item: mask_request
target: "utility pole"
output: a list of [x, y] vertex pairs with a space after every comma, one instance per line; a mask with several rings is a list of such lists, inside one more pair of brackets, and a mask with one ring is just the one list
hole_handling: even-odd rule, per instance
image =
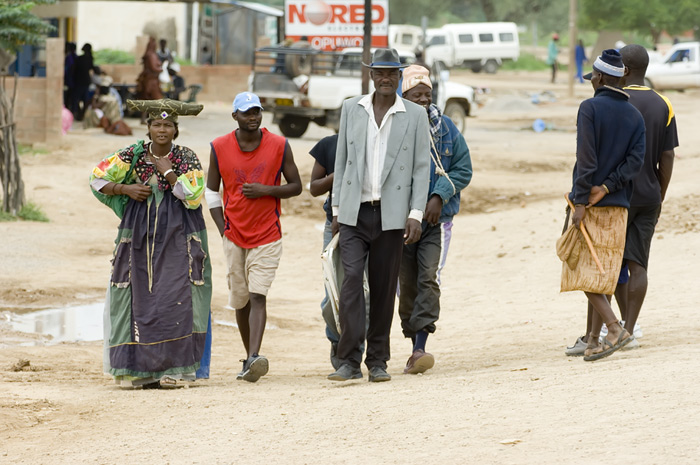
[[[372, 31], [372, 0], [364, 0], [364, 29], [363, 46], [362, 61], [365, 63], [371, 63], [371, 52], [370, 54]], [[362, 94], [369, 94], [369, 70], [362, 66]]]
[[568, 97], [574, 97], [574, 83], [575, 77], [576, 55], [577, 33], [577, 0], [570, 0], [569, 23], [569, 54], [568, 77]]

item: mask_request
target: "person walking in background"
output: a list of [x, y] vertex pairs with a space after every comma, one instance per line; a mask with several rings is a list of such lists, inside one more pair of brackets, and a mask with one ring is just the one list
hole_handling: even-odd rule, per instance
[[155, 51], [162, 66], [165, 61], [167, 61], [169, 65], [173, 63], [173, 56], [171, 50], [167, 46], [167, 39], [160, 39], [159, 44], [159, 49]]
[[[156, 43], [155, 38], [150, 37], [147, 46], [146, 50], [142, 58], [142, 64], [143, 68], [137, 79], [136, 93], [138, 98], [142, 100], [156, 100], [164, 98], [160, 89], [159, 75], [162, 71], [161, 64], [156, 51]], [[146, 115], [147, 114], [143, 113], [141, 119], [142, 124], [145, 123]]]
[[64, 106], [75, 114], [73, 98], [73, 94], [75, 93], [75, 68], [78, 57], [76, 53], [77, 47], [75, 43], [71, 42], [66, 42], [65, 47], [64, 70]]
[[210, 302], [211, 298], [211, 268], [205, 224], [200, 205], [204, 194], [204, 174], [199, 160], [193, 150], [173, 143], [179, 134], [178, 115], [198, 115], [203, 105], [186, 105], [168, 100], [148, 101], [129, 101], [129, 109], [146, 112], [149, 142], [140, 141], [105, 158], [92, 172], [89, 185], [98, 199], [112, 208], [121, 219], [116, 244], [105, 308], [105, 369], [122, 386], [141, 386], [145, 389], [173, 385], [179, 380], [191, 381], [209, 377], [211, 338]]
[[[593, 255], [585, 246], [581, 246], [578, 261], [571, 262], [568, 257], [559, 256], [564, 262], [562, 266], [561, 292], [579, 290], [584, 292], [593, 309], [584, 360], [591, 361], [608, 356], [632, 340], [630, 333], [620, 325], [610, 305], [609, 297], [614, 293], [620, 271], [625, 245], [625, 234], [633, 180], [643, 166], [645, 146], [645, 132], [644, 121], [639, 111], [628, 102], [629, 95], [618, 87], [625, 70], [619, 51], [608, 49], [593, 63], [593, 72], [583, 77], [590, 80], [595, 92], [594, 97], [581, 102], [577, 118], [577, 136], [576, 161], [573, 171], [573, 186], [568, 198], [574, 206], [571, 223], [560, 241], [574, 235], [572, 243], [580, 243], [577, 232], [585, 227], [599, 258], [599, 264], [594, 260]], [[599, 343], [600, 331], [603, 322], [608, 327], [608, 333]]]
[[[262, 121], [262, 107], [258, 95], [243, 91], [234, 98], [232, 116], [239, 128], [212, 141], [206, 195], [211, 215], [223, 239], [223, 246], [228, 266], [229, 306], [235, 309], [238, 327], [246, 353], [242, 370], [236, 379], [255, 382], [269, 371], [268, 359], [259, 354], [266, 323], [266, 296], [274, 278], [282, 253], [282, 236], [280, 218], [280, 199], [298, 196], [303, 189], [291, 148], [285, 138], [271, 133], [265, 128], [260, 128]], [[224, 193], [222, 201], [219, 191], [222, 184]], [[281, 185], [281, 175], [285, 178], [287, 184]]]
[[440, 273], [445, 264], [450, 242], [453, 216], [459, 211], [460, 193], [470, 182], [472, 175], [471, 159], [468, 147], [462, 135], [451, 120], [440, 112], [437, 106], [432, 103], [432, 86], [428, 69], [422, 66], [412, 65], [403, 71], [402, 92], [404, 98], [423, 107], [429, 118], [431, 140], [430, 159], [430, 183], [420, 239], [416, 243], [404, 245], [399, 278], [399, 313], [404, 336], [411, 339], [414, 347], [403, 372], [409, 374], [423, 373], [434, 365], [434, 356], [425, 351], [428, 335], [435, 332], [435, 325], [440, 313]]
[[555, 34], [554, 32], [548, 45], [548, 53], [546, 63], [551, 66], [552, 72], [551, 83], [555, 83], [556, 75], [558, 68], [558, 64], [557, 59], [559, 52], [558, 46], [559, 36], [556, 32]]
[[[366, 338], [365, 364], [369, 370], [369, 382], [383, 382], [392, 379], [386, 370], [390, 354], [390, 333], [394, 310], [394, 303], [403, 243], [412, 244], [419, 240], [429, 184], [429, 124], [425, 109], [396, 95], [403, 66], [395, 49], [377, 49], [373, 54], [372, 63], [368, 65], [375, 88], [374, 93], [349, 99], [343, 102], [337, 146], [332, 197], [333, 232], [339, 231], [339, 246], [344, 274], [339, 300], [341, 333], [338, 349], [340, 368], [327, 377], [332, 381], [342, 381], [361, 378], [362, 345]], [[367, 262], [370, 304], [369, 321], [367, 326], [363, 282], [365, 266]]]
[[82, 48], [83, 54], [79, 56], [76, 60], [74, 78], [75, 83], [73, 100], [76, 111], [74, 115], [76, 120], [82, 121], [84, 114], [87, 109], [90, 102], [89, 95], [89, 89], [92, 82], [92, 75], [94, 68], [94, 62], [92, 52], [92, 47], [90, 43], [85, 43]]
[[577, 45], [575, 49], [575, 55], [576, 69], [577, 71], [576, 76], [580, 83], [584, 83], [583, 74], [583, 66], [584, 62], [588, 62], [585, 51], [584, 45], [582, 40], [579, 40]]

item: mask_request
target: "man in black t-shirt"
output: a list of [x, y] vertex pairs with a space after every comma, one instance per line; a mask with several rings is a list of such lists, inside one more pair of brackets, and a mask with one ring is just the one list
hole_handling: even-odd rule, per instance
[[629, 269], [629, 281], [618, 285], [615, 296], [619, 304], [626, 329], [632, 334], [636, 322], [647, 291], [647, 271], [651, 241], [671, 177], [675, 153], [674, 149], [679, 145], [675, 117], [671, 103], [667, 98], [644, 86], [644, 78], [649, 60], [648, 53], [644, 47], [634, 44], [623, 47], [620, 51], [626, 70], [622, 81], [624, 90], [630, 95], [629, 102], [637, 108], [644, 118], [646, 129], [646, 150], [643, 168], [633, 181], [633, 195], [630, 203], [624, 259]]
[[[322, 138], [309, 152], [315, 160], [311, 175], [310, 192], [315, 197], [328, 193], [323, 207], [326, 214], [326, 218], [323, 237], [323, 251], [332, 239], [331, 225], [332, 221], [332, 211], [330, 200], [334, 177], [333, 175], [336, 155], [337, 134]], [[340, 336], [337, 330], [334, 317], [328, 295], [326, 295], [321, 303], [322, 315], [326, 323], [326, 335], [331, 344], [331, 362], [336, 371], [339, 367], [338, 360], [336, 355], [337, 347]]]

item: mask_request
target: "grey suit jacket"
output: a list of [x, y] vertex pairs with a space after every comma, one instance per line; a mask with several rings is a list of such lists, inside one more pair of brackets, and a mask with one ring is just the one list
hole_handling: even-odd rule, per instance
[[[430, 148], [429, 143], [429, 126], [426, 109], [407, 100], [403, 100], [407, 112], [394, 113], [381, 180], [381, 204], [382, 230], [404, 229], [409, 212], [413, 209], [425, 211], [429, 185]], [[363, 184], [369, 115], [363, 106], [358, 103], [364, 96], [358, 96], [345, 101], [342, 107], [337, 145], [331, 206], [338, 207], [338, 223], [356, 226]]]

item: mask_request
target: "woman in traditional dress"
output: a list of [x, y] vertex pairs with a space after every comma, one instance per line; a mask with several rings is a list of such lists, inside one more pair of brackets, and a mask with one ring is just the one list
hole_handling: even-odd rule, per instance
[[193, 151], [186, 147], [173, 144], [178, 135], [178, 115], [198, 114], [203, 106], [167, 100], [150, 101], [126, 101], [130, 109], [145, 112], [148, 116], [148, 136], [151, 142], [140, 141], [105, 158], [92, 172], [90, 184], [97, 198], [112, 208], [122, 218], [117, 237], [105, 316], [105, 349], [109, 351], [105, 361], [105, 369], [121, 385], [153, 388], [174, 384], [179, 380], [193, 381], [197, 378], [208, 378], [211, 340], [210, 302], [211, 298], [211, 269], [205, 226], [200, 205], [205, 189], [204, 176], [200, 162]]
[[[142, 58], [143, 69], [137, 78], [136, 94], [138, 99], [145, 100], [150, 100], [163, 99], [163, 95], [160, 88], [159, 76], [162, 71], [161, 63], [156, 52], [156, 43], [155, 38], [150, 37], [146, 50]], [[142, 113], [141, 123], [145, 123], [145, 113]]]

